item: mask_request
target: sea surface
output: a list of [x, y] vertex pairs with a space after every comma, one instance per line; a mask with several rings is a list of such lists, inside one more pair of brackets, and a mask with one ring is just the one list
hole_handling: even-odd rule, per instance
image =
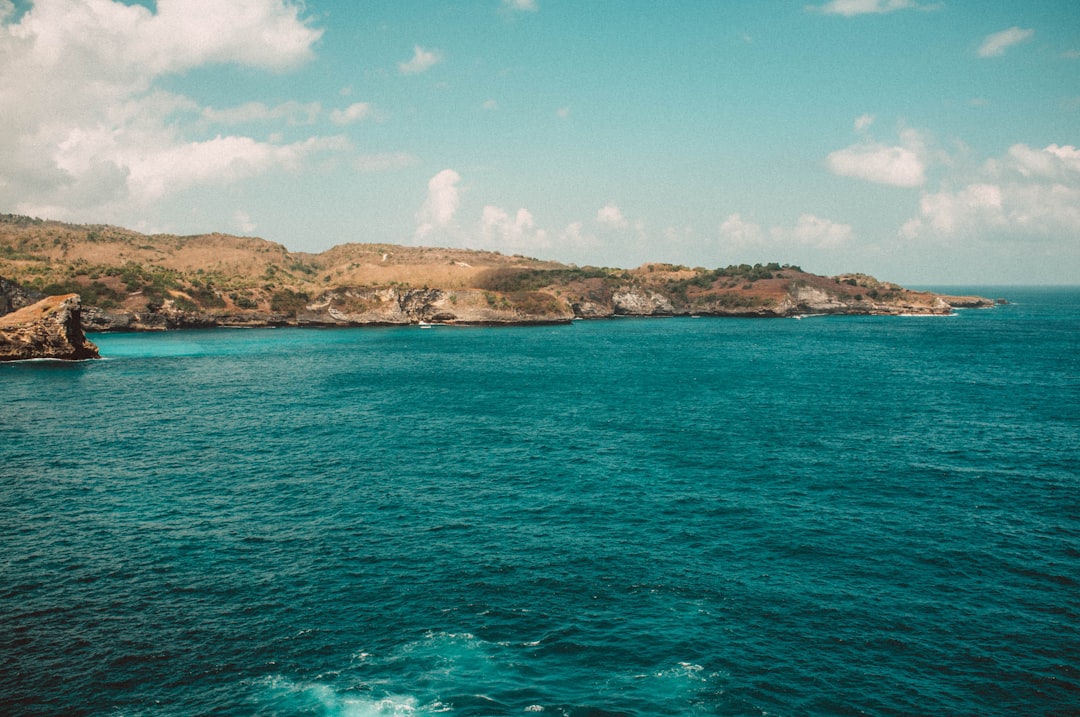
[[945, 317], [809, 317], [803, 320], [624, 319], [539, 327], [225, 330], [95, 336], [105, 361], [0, 364], [0, 713], [7, 715], [558, 715], [1080, 715], [1080, 289], [967, 289], [1013, 302]]

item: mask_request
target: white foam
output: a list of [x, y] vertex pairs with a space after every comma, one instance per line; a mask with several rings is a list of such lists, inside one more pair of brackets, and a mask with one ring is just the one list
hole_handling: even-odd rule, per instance
[[446, 707], [440, 703], [420, 705], [418, 700], [412, 696], [390, 694], [379, 697], [343, 696], [326, 684], [297, 682], [281, 676], [274, 676], [263, 680], [269, 694], [261, 700], [273, 703], [282, 712], [308, 711], [310, 707], [317, 707], [319, 713], [339, 717], [399, 717], [405, 715], [432, 714], [446, 711]]

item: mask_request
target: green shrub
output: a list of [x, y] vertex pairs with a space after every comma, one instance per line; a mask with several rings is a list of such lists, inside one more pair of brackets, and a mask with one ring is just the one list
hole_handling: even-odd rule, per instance
[[270, 305], [271, 310], [277, 313], [284, 313], [291, 316], [295, 316], [300, 311], [304, 309], [310, 300], [309, 294], [302, 292], [295, 292], [289, 289], [282, 289], [272, 293]]

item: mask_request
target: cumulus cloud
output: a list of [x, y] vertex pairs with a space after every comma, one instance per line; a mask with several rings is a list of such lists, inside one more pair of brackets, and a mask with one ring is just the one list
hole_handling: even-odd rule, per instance
[[1002, 56], [1008, 48], [1030, 39], [1034, 34], [1034, 29], [1025, 29], [1015, 26], [1006, 30], [988, 35], [980, 46], [977, 52], [979, 57], [986, 58]]
[[338, 109], [331, 112], [330, 117], [331, 122], [340, 126], [349, 124], [366, 119], [372, 116], [373, 110], [370, 104], [365, 102], [354, 103], [343, 109]]
[[925, 184], [926, 157], [928, 153], [923, 136], [915, 130], [907, 129], [900, 132], [900, 145], [892, 146], [874, 141], [867, 131], [874, 120], [873, 116], [865, 114], [855, 120], [855, 129], [865, 134], [863, 141], [827, 155], [825, 162], [827, 168], [835, 174], [886, 185], [902, 187], [916, 187]]
[[1024, 176], [1063, 181], [1080, 181], [1080, 150], [1070, 145], [1062, 146], [1052, 144], [1041, 150], [1031, 148], [1022, 143], [1011, 146], [1007, 153], [1008, 165]]
[[415, 45], [413, 55], [411, 59], [398, 64], [399, 71], [403, 74], [409, 75], [422, 73], [428, 70], [442, 61], [442, 54], [437, 50], [429, 50], [425, 49], [419, 45]]
[[480, 236], [487, 244], [515, 251], [534, 251], [539, 248], [547, 248], [549, 244], [546, 231], [537, 227], [533, 216], [526, 208], [520, 208], [513, 215], [501, 208], [489, 205], [484, 207], [480, 223]]
[[876, 143], [868, 143], [850, 147], [830, 153], [826, 159], [826, 165], [834, 173], [843, 176], [857, 178], [876, 183], [902, 187], [920, 187], [925, 181], [925, 165], [916, 153], [904, 147], [888, 146]]
[[[212, 0], [157, 0], [156, 11], [112, 0], [51, 0], [34, 3], [16, 21], [6, 12], [0, 49], [0, 203], [20, 211], [46, 206], [51, 217], [66, 218], [80, 210], [92, 211], [156, 198], [199, 181], [227, 181], [275, 166], [293, 165], [304, 153], [327, 148], [319, 141], [282, 146], [241, 137], [220, 137], [195, 142], [184, 135], [184, 122], [235, 124], [277, 117], [303, 124], [317, 108], [293, 103], [271, 108], [254, 104], [228, 110], [200, 110], [194, 101], [153, 87], [161, 78], [213, 63], [231, 63], [277, 71], [291, 68], [313, 57], [312, 47], [321, 34], [300, 17], [300, 6], [284, 0], [240, 0], [226, 4]], [[162, 162], [174, 163], [169, 167], [154, 166]]]
[[821, 6], [808, 6], [808, 10], [816, 10], [826, 14], [834, 14], [848, 17], [866, 14], [881, 14], [893, 12], [898, 10], [918, 8], [923, 9], [929, 9], [933, 7], [920, 5], [912, 0], [832, 0]]
[[1080, 229], [1080, 151], [1069, 145], [1061, 146], [1054, 144], [1038, 150], [1019, 143], [1011, 147], [1004, 157], [986, 162], [979, 178], [961, 184], [958, 188], [944, 187], [938, 191], [924, 193], [919, 204], [918, 214], [903, 225], [899, 234], [906, 239], [925, 238], [1004, 239], [1016, 241], [1048, 241], [1064, 236], [1076, 236]]
[[1003, 192], [999, 186], [979, 183], [970, 185], [958, 191], [944, 191], [936, 193], [925, 194], [920, 201], [920, 218], [906, 223], [902, 231], [909, 237], [922, 229], [924, 222], [933, 230], [942, 234], [954, 234], [961, 228], [996, 226], [1004, 225], [1003, 202]]
[[597, 221], [603, 225], [612, 228], [624, 228], [629, 225], [620, 208], [613, 203], [603, 206], [597, 213]]
[[453, 169], [445, 169], [433, 176], [428, 183], [428, 195], [417, 215], [417, 226], [416, 237], [421, 239], [427, 236], [437, 229], [444, 228], [450, 225], [456, 215], [460, 202], [461, 190], [458, 186], [462, 177]]

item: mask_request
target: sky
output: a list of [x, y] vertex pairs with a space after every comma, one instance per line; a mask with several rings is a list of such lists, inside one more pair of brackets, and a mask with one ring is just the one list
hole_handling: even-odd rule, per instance
[[776, 261], [826, 275], [857, 271], [909, 285], [1080, 284], [1080, 3], [1072, 0], [308, 0], [0, 0], [0, 211], [74, 222], [114, 224], [149, 233], [193, 234], [215, 232], [265, 237], [296, 251], [318, 252], [349, 241], [484, 249], [584, 265], [629, 267], [658, 261], [705, 267]]

